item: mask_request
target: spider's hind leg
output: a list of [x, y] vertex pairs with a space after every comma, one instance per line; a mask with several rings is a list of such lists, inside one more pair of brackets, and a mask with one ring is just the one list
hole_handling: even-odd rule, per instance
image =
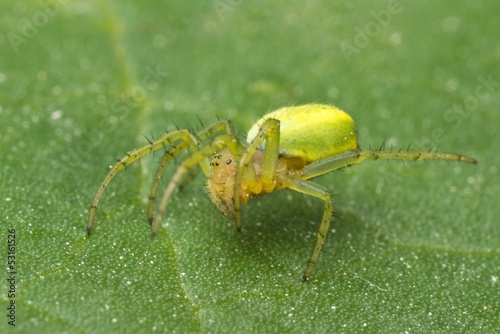
[[308, 280], [320, 254], [326, 239], [329, 229], [330, 224], [334, 211], [334, 207], [331, 193], [325, 188], [312, 182], [299, 179], [295, 179], [290, 181], [287, 187], [293, 190], [312, 196], [316, 197], [324, 201], [325, 204], [323, 216], [317, 235], [317, 241], [310, 260], [303, 275], [303, 280]]

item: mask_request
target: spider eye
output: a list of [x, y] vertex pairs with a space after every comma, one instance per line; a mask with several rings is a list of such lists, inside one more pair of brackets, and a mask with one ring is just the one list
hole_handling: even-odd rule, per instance
[[227, 166], [228, 165], [232, 163], [232, 159], [227, 159], [226, 162]]

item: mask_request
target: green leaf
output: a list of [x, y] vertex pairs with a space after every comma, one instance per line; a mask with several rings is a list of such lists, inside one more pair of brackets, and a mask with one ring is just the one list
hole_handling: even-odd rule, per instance
[[[10, 301], [15, 301], [16, 330], [21, 333], [200, 332], [280, 333], [284, 332], [493, 333], [499, 330], [500, 293], [499, 156], [500, 105], [497, 45], [499, 4], [485, 0], [457, 5], [453, 2], [367, 2], [323, 1], [310, 3], [214, 0], [192, 3], [181, 2], [85, 1], [0, 2], [0, 43], [0, 196], [4, 273], [0, 286], [3, 315], [0, 332], [7, 331]], [[218, 212], [205, 193], [203, 174], [172, 199], [158, 236], [152, 241], [146, 217], [148, 193], [160, 154], [143, 159], [119, 174], [110, 185], [98, 209], [94, 232], [86, 238], [85, 229], [90, 203], [109, 166], [129, 150], [147, 144], [147, 139], [177, 128], [197, 129], [219, 118], [233, 120], [241, 136], [260, 116], [277, 107], [315, 102], [333, 104], [347, 111], [357, 123], [361, 147], [389, 147], [447, 151], [474, 156], [480, 164], [368, 162], [318, 178], [317, 182], [332, 190], [339, 219], [333, 220], [326, 245], [308, 283], [300, 280], [313, 248], [323, 209], [321, 201], [287, 190], [252, 200], [243, 210], [243, 232], [237, 233], [233, 223]], [[15, 235], [15, 274], [10, 274], [7, 242]], [[173, 172], [169, 168], [161, 184], [164, 188]]]

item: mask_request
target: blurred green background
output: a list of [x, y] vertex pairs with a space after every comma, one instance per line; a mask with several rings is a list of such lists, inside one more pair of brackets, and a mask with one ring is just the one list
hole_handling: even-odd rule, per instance
[[[494, 333], [500, 330], [500, 258], [499, 197], [500, 55], [499, 2], [488, 0], [459, 3], [452, 1], [317, 1], [313, 2], [212, 0], [195, 2], [171, 1], [4, 1], [0, 1], [0, 157], [1, 261], [6, 268], [8, 228], [16, 230], [16, 330], [21, 333], [108, 333], [112, 332], [203, 333], [325, 332], [334, 333]], [[317, 179], [335, 194], [336, 210], [343, 217], [332, 222], [331, 233], [309, 283], [300, 281], [315, 241], [323, 207], [320, 201], [287, 190], [253, 200], [244, 208], [242, 233], [236, 233], [233, 223], [218, 213], [205, 194], [202, 175], [188, 188], [174, 196], [157, 239], [151, 241], [146, 217], [147, 195], [160, 154], [146, 158], [117, 176], [102, 200], [92, 238], [84, 237], [88, 208], [108, 166], [126, 152], [175, 127], [196, 129], [219, 118], [233, 120], [242, 138], [257, 117], [277, 107], [315, 102], [333, 104], [349, 112], [357, 123], [362, 147], [392, 146], [426, 150], [437, 148], [478, 158], [478, 166], [440, 162], [418, 163], [368, 162]], [[7, 332], [8, 272], [0, 282], [2, 320], [0, 332]]]

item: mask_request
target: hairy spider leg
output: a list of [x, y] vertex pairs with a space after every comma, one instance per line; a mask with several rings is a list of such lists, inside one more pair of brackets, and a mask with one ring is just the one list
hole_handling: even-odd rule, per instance
[[326, 158], [316, 162], [312, 163], [304, 168], [302, 179], [308, 179], [354, 164], [359, 163], [366, 159], [375, 160], [407, 160], [411, 161], [430, 160], [442, 160], [464, 162], [466, 163], [477, 164], [476, 160], [472, 158], [458, 154], [437, 152], [415, 151], [396, 151], [374, 150], [363, 150], [352, 150], [341, 154]]
[[359, 158], [359, 150], [352, 150], [340, 154], [311, 163], [303, 168], [300, 179], [293, 179], [286, 186], [291, 189], [312, 196], [319, 198], [325, 202], [323, 217], [317, 235], [317, 241], [306, 269], [303, 275], [303, 280], [308, 280], [318, 259], [327, 237], [331, 220], [334, 212], [333, 198], [329, 190], [317, 184], [307, 180], [334, 170], [354, 164]]
[[[140, 148], [127, 152], [125, 156], [118, 160], [108, 173], [98, 189], [89, 212], [89, 217], [87, 227], [87, 234], [91, 233], [93, 227], [93, 223], [98, 204], [105, 190], [113, 178], [118, 172], [139, 159], [157, 150], [180, 140], [182, 142], [186, 143], [195, 150], [199, 145], [199, 141], [194, 135], [187, 130], [177, 130], [175, 131], [164, 134], [150, 144], [144, 146]], [[208, 166], [205, 170], [209, 171]]]
[[292, 179], [287, 185], [287, 187], [298, 192], [306, 194], [323, 200], [325, 204], [322, 220], [317, 235], [317, 241], [306, 269], [303, 275], [303, 280], [308, 280], [320, 254], [328, 234], [330, 224], [334, 211], [333, 199], [331, 193], [325, 188], [315, 183], [300, 179]]
[[[252, 142], [247, 146], [245, 152], [241, 157], [237, 167], [237, 171], [235, 175], [234, 190], [233, 194], [235, 221], [237, 230], [241, 232], [240, 201], [240, 191], [242, 179], [245, 179], [245, 183], [249, 188], [252, 193], [258, 194], [262, 192], [268, 193], [272, 191], [275, 186], [274, 182], [279, 153], [280, 121], [275, 119], [267, 119], [261, 126], [259, 132]], [[261, 178], [261, 182], [257, 182], [255, 169], [251, 162], [257, 151], [265, 142], [265, 146], [263, 150], [264, 154], [264, 161]]]
[[186, 142], [182, 142], [166, 151], [158, 167], [152, 186], [149, 197], [148, 208], [148, 219], [150, 226], [153, 220], [154, 214], [154, 205], [158, 186], [164, 171], [171, 159], [178, 155], [188, 147], [188, 145]]
[[193, 179], [197, 176], [201, 169], [202, 168], [198, 165], [197, 165], [193, 167], [180, 183], [178, 186], [179, 191], [181, 191], [186, 188]]
[[463, 162], [473, 164], [477, 164], [477, 161], [475, 159], [462, 155], [450, 153], [440, 152], [412, 151], [396, 151], [374, 150], [362, 150], [360, 154], [361, 161], [365, 159], [378, 160], [386, 160], [390, 159], [418, 161], [423, 160], [445, 160]]
[[[148, 210], [148, 219], [150, 226], [153, 222], [154, 214], [154, 207], [158, 186], [164, 171], [171, 159], [178, 155], [189, 146], [187, 142], [183, 141], [166, 152], [165, 153], [158, 167], [152, 186], [149, 197]], [[198, 146], [205, 140], [219, 133], [231, 135], [235, 133], [232, 123], [226, 120], [222, 120], [205, 127], [196, 134], [198, 141]], [[186, 186], [197, 174], [201, 168], [206, 177], [209, 177], [211, 172], [204, 163], [203, 166], [197, 165], [197, 168], [192, 169], [190, 174], [183, 180], [180, 186], [181, 188]], [[191, 146], [193, 151], [198, 149]]]
[[366, 159], [379, 160], [385, 159], [408, 160], [414, 161], [423, 160], [443, 160], [456, 161], [476, 164], [477, 160], [461, 155], [449, 153], [414, 151], [395, 151], [373, 150], [352, 150], [347, 152], [312, 163], [304, 168], [300, 179], [293, 179], [287, 186], [288, 188], [313, 196], [317, 197], [325, 201], [325, 206], [323, 218], [318, 233], [318, 239], [307, 268], [303, 276], [304, 281], [308, 279], [320, 254], [328, 233], [330, 221], [334, 210], [331, 194], [324, 188], [307, 180], [343, 167], [358, 163]]
[[325, 204], [322, 218], [317, 235], [317, 240], [310, 259], [303, 275], [303, 280], [308, 280], [318, 259], [327, 237], [331, 220], [334, 212], [333, 198], [329, 190], [315, 183], [306, 180], [327, 173], [336, 169], [350, 165], [356, 162], [359, 157], [358, 151], [353, 150], [324, 159], [310, 164], [303, 168], [299, 179], [293, 179], [284, 186], [288, 188], [323, 200]]
[[214, 140], [210, 143], [201, 147], [191, 155], [186, 158], [177, 168], [165, 190], [158, 207], [157, 214], [154, 218], [152, 226], [151, 234], [153, 237], [156, 235], [161, 224], [161, 220], [164, 214], [169, 201], [175, 189], [177, 188], [183, 177], [192, 168], [199, 164], [201, 165], [202, 169], [209, 168], [209, 163], [207, 160], [208, 157], [212, 156], [213, 152], [218, 151], [223, 148], [227, 148], [235, 155], [240, 155], [244, 147], [242, 143], [238, 141], [234, 135], [229, 135], [220, 135], [214, 138]]

